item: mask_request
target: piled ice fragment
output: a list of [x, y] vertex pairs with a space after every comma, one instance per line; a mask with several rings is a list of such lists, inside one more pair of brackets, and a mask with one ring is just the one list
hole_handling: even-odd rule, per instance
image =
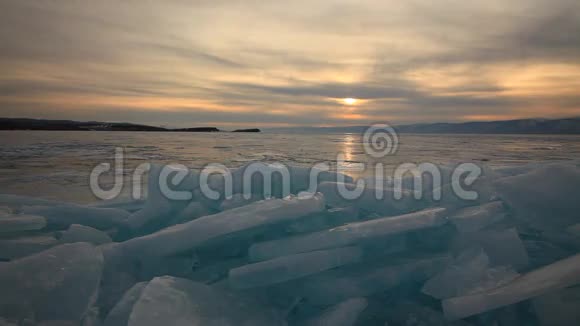
[[[87, 206], [13, 195], [0, 195], [0, 323], [11, 325], [41, 324], [126, 326], [131, 325], [438, 325], [498, 324], [569, 325], [578, 321], [580, 272], [580, 208], [577, 194], [580, 189], [580, 168], [573, 164], [530, 165], [496, 169], [484, 168], [484, 177], [472, 186], [481, 194], [474, 200], [464, 200], [448, 192], [453, 186], [443, 183], [441, 200], [433, 200], [432, 179], [415, 199], [414, 180], [406, 176], [400, 181], [375, 182], [361, 190], [358, 198], [343, 198], [341, 190], [356, 191], [353, 179], [332, 172], [316, 171], [315, 188], [311, 184], [309, 168], [290, 167], [291, 187], [282, 186], [283, 176], [273, 173], [271, 192], [255, 181], [249, 196], [244, 196], [243, 172], [257, 167], [249, 163], [233, 173], [233, 196], [228, 197], [225, 178], [213, 174], [209, 181], [218, 198], [205, 198], [198, 187], [199, 173], [153, 164], [149, 176], [147, 200], [110, 200]], [[183, 173], [183, 181], [170, 190], [191, 193], [191, 197], [167, 199], [155, 178], [164, 173]], [[275, 165], [256, 165], [268, 173], [279, 171]], [[444, 166], [444, 180], [451, 174], [451, 167]]]

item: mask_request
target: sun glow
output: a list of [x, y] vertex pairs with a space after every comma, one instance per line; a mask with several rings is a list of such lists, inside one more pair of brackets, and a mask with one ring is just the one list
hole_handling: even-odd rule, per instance
[[348, 105], [356, 105], [358, 101], [357, 99], [353, 98], [345, 98], [341, 100], [343, 104]]

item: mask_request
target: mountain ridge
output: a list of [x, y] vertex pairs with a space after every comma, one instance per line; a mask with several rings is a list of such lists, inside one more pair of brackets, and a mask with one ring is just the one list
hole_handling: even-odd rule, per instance
[[[580, 134], [580, 117], [573, 118], [551, 119], [538, 118], [536, 119], [519, 119], [511, 120], [460, 122], [456, 123], [444, 122], [397, 125], [391, 125], [398, 133], [423, 133], [427, 134], [432, 133], [467, 134]], [[369, 126], [361, 125], [356, 126], [334, 127], [303, 127], [269, 128], [264, 131], [271, 132], [306, 133], [364, 133]]]

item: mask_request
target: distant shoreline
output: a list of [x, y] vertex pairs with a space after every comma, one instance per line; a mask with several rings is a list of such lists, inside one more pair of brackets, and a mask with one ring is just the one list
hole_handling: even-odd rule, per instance
[[[52, 120], [21, 118], [0, 118], [0, 130], [43, 131], [120, 131], [159, 132], [201, 132], [274, 133], [297, 134], [363, 134], [370, 126], [318, 127], [297, 127], [267, 128], [263, 130], [256, 128], [229, 130], [224, 130], [214, 127], [168, 128], [120, 122], [99, 122], [93, 121], [83, 122], [68, 120]], [[527, 119], [500, 121], [452, 123], [434, 123], [403, 125], [393, 126], [397, 133], [406, 134], [448, 134], [467, 135], [471, 134], [540, 135], [580, 135], [580, 118], [568, 118], [566, 119]]]
[[15, 131], [19, 130], [24, 131], [128, 131], [151, 132], [243, 132], [258, 133], [262, 131], [256, 128], [246, 129], [238, 129], [230, 131], [225, 130], [221, 130], [215, 127], [172, 128], [156, 127], [152, 126], [128, 123], [116, 123], [91, 121], [87, 122], [83, 122], [68, 120], [49, 120], [39, 119], [17, 118], [0, 118], [0, 130], [8, 131], [12, 130]]

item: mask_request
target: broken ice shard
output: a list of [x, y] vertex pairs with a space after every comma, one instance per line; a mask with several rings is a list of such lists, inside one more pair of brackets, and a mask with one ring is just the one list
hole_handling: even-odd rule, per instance
[[477, 231], [486, 227], [503, 219], [506, 214], [502, 202], [498, 201], [477, 206], [462, 209], [450, 216], [450, 220], [460, 232], [472, 232]]
[[99, 245], [112, 242], [111, 238], [105, 233], [99, 230], [90, 227], [77, 224], [73, 224], [66, 231], [57, 232], [57, 237], [61, 243], [65, 243], [86, 242], [91, 243], [95, 245]]
[[281, 257], [274, 259], [244, 266], [232, 269], [229, 274], [229, 279], [230, 283], [233, 287], [241, 289], [262, 286], [279, 283], [314, 274], [340, 266], [356, 262], [362, 257], [362, 251], [356, 247], [348, 247], [335, 249], [317, 251]]
[[352, 206], [349, 207], [333, 208], [321, 213], [312, 214], [292, 223], [286, 227], [286, 231], [292, 234], [305, 233], [309, 233], [331, 228], [334, 227], [357, 221], [359, 216], [359, 210]]
[[[339, 181], [343, 180], [347, 183], [352, 182], [352, 178], [343, 174], [321, 170], [314, 168], [281, 165], [277, 164], [268, 164], [260, 162], [251, 162], [237, 169], [232, 172], [232, 183], [233, 193], [247, 193], [248, 188], [252, 194], [279, 197], [286, 196], [291, 193], [296, 194], [302, 191], [306, 191], [313, 192], [317, 191], [316, 186], [320, 183], [330, 181]], [[223, 194], [224, 192], [224, 177], [218, 174], [214, 174], [215, 178], [210, 178], [212, 186], [212, 188]], [[264, 183], [263, 176], [271, 176], [271, 180], [270, 184]], [[270, 186], [270, 194], [268, 194], [265, 187]]]
[[368, 305], [368, 301], [364, 298], [352, 298], [324, 310], [320, 315], [310, 319], [301, 324], [308, 326], [350, 326], [355, 325], [360, 314]]
[[116, 199], [114, 200], [105, 200], [94, 204], [91, 206], [102, 208], [112, 208], [125, 210], [130, 212], [134, 212], [142, 209], [145, 203], [145, 200], [139, 199]]
[[466, 250], [462, 255], [461, 255], [449, 266], [444, 270], [426, 282], [422, 288], [422, 292], [438, 299], [444, 299], [482, 291], [500, 286], [511, 281], [519, 275], [512, 269], [508, 267], [504, 267], [490, 268], [489, 258], [482, 249]]
[[23, 257], [46, 250], [59, 244], [58, 240], [51, 235], [32, 235], [28, 236], [22, 236], [4, 239], [0, 239], [0, 259], [5, 260], [11, 260]]
[[9, 233], [25, 231], [38, 230], [42, 229], [46, 227], [47, 223], [45, 218], [41, 216], [31, 215], [5, 215], [0, 217], [0, 234], [5, 233]]
[[580, 318], [580, 295], [580, 286], [574, 286], [568, 288], [557, 290], [538, 297], [532, 300], [532, 305], [541, 326], [560, 326], [577, 325]]
[[129, 215], [127, 211], [118, 209], [108, 208], [101, 208], [69, 204], [56, 206], [26, 206], [22, 208], [22, 213], [27, 214], [37, 215], [45, 217], [49, 225], [61, 228], [65, 228], [72, 224], [79, 224], [88, 226], [102, 230], [121, 225]]
[[103, 264], [103, 257], [101, 251], [92, 245], [84, 243], [62, 245], [40, 253], [0, 265], [0, 315], [18, 318], [20, 313], [33, 313], [37, 321], [68, 321], [79, 322], [87, 312], [96, 297], [96, 293], [100, 281]]
[[292, 254], [345, 246], [356, 244], [362, 241], [379, 237], [402, 233], [409, 231], [442, 225], [447, 222], [446, 215], [446, 209], [442, 208], [434, 208], [399, 216], [382, 218], [361, 222], [347, 224], [339, 227], [309, 234], [254, 244], [250, 247], [249, 254], [252, 261], [259, 261]]
[[140, 280], [149, 280], [155, 277], [167, 275], [178, 277], [189, 277], [192, 272], [193, 267], [195, 263], [194, 258], [190, 255], [188, 256], [156, 257], [144, 257], [140, 259], [138, 275]]
[[136, 238], [117, 244], [114, 251], [122, 255], [133, 255], [146, 254], [154, 256], [163, 256], [181, 252], [194, 248], [219, 237], [235, 233], [239, 234], [258, 227], [272, 225], [283, 222], [288, 222], [300, 217], [324, 210], [324, 199], [322, 195], [318, 194], [310, 198], [289, 197], [284, 199], [273, 199], [256, 202], [239, 208], [229, 210], [213, 215], [202, 217], [187, 223], [176, 225], [146, 236]]
[[517, 230], [512, 228], [505, 230], [490, 230], [471, 233], [467, 233], [459, 234], [454, 243], [454, 247], [460, 251], [467, 248], [474, 247], [482, 247], [490, 258], [491, 266], [512, 266], [518, 270], [523, 270], [529, 265], [529, 258], [524, 245], [519, 236]]
[[140, 297], [134, 305], [129, 318], [128, 326], [191, 325], [243, 325], [272, 326], [285, 324], [274, 311], [246, 299], [201, 283], [197, 283], [184, 279], [169, 277], [162, 277], [151, 280], [142, 292]]
[[566, 230], [568, 233], [577, 237], [580, 237], [580, 222], [579, 224], [575, 224], [567, 228]]
[[578, 198], [578, 186], [580, 182], [580, 170], [577, 166], [570, 164], [552, 164], [534, 170], [528, 173], [496, 180], [494, 184], [498, 195], [512, 208], [516, 211], [517, 218], [530, 223], [538, 229], [558, 231], [578, 222], [578, 213], [580, 209], [580, 202]]
[[56, 201], [39, 198], [25, 196], [4, 194], [0, 194], [0, 204], [4, 206], [12, 207], [31, 206], [58, 206], [66, 204], [59, 201]]
[[178, 213], [175, 214], [175, 217], [171, 218], [168, 224], [171, 225], [179, 224], [191, 221], [200, 217], [208, 215], [211, 213], [206, 206], [199, 202], [194, 202], [189, 203], [185, 208]]
[[[405, 190], [401, 190], [401, 199], [395, 199], [395, 190], [388, 188], [383, 189], [370, 187], [358, 187], [354, 184], [331, 182], [324, 182], [319, 185], [318, 190], [324, 194], [328, 204], [334, 207], [354, 206], [360, 209], [364, 209], [371, 212], [375, 212], [384, 216], [389, 216], [403, 214], [413, 210], [420, 209], [425, 203], [412, 197], [412, 193]], [[352, 192], [358, 191], [355, 189], [360, 189], [361, 194], [354, 199], [346, 199], [342, 192], [342, 188]]]
[[[136, 230], [155, 220], [168, 217], [184, 208], [193, 195], [193, 190], [199, 187], [199, 175], [195, 172], [183, 168], [170, 165], [166, 165], [152, 164], [148, 176], [147, 199], [142, 209], [130, 215], [127, 219], [127, 225], [131, 230]], [[179, 179], [178, 175], [182, 175], [183, 179]], [[172, 181], [178, 181], [175, 185]]]
[[386, 266], [376, 266], [381, 261], [373, 262], [362, 262], [355, 265], [343, 267], [301, 279], [282, 284], [276, 290], [299, 297], [314, 305], [325, 305], [334, 304], [355, 297], [365, 297], [375, 293], [382, 292], [409, 281], [420, 282], [429, 278], [446, 266], [451, 258], [447, 256], [434, 256], [394, 261]]
[[127, 326], [129, 319], [131, 313], [134, 305], [139, 299], [148, 282], [141, 282], [136, 284], [123, 295], [121, 299], [109, 313], [104, 321], [103, 326]]
[[447, 299], [443, 301], [442, 305], [446, 316], [449, 320], [461, 319], [501, 307], [517, 303], [521, 301], [539, 296], [554, 290], [560, 289], [580, 283], [580, 254], [576, 255], [528, 273], [501, 287], [481, 293]]
[[394, 305], [390, 305], [382, 309], [386, 311], [386, 315], [388, 320], [385, 324], [385, 326], [392, 325], [404, 325], [408, 326], [412, 325], [419, 326], [470, 326], [471, 324], [462, 321], [458, 321], [451, 323], [447, 322], [443, 314], [443, 313], [428, 306], [425, 306], [416, 302], [410, 301], [403, 299], [403, 300], [395, 302]]
[[246, 199], [243, 194], [239, 193], [235, 193], [237, 194], [233, 194], [231, 198], [226, 199], [222, 201], [219, 207], [220, 210], [223, 211], [231, 209], [240, 207], [254, 202], [263, 199], [261, 196], [255, 194], [251, 194], [250, 198]]

